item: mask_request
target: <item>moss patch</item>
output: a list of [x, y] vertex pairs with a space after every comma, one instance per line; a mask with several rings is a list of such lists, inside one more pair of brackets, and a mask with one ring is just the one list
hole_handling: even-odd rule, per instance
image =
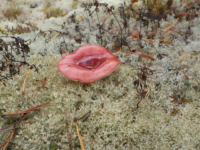
[[[162, 86], [159, 94], [156, 93], [156, 89], [153, 88], [154, 82], [149, 83], [151, 89], [150, 96], [145, 99], [144, 103], [141, 104], [139, 109], [136, 108], [137, 104], [140, 99], [135, 98], [137, 91], [133, 84], [134, 78], [131, 76], [136, 76], [136, 72], [132, 71], [130, 67], [126, 65], [122, 65], [110, 75], [94, 83], [88, 84], [72, 81], [68, 79], [57, 71], [57, 63], [49, 62], [56, 59], [54, 57], [47, 56], [38, 61], [39, 64], [43, 64], [38, 73], [32, 71], [29, 76], [24, 96], [21, 94], [22, 82], [27, 72], [27, 68], [23, 68], [20, 75], [16, 75], [12, 81], [10, 81], [9, 86], [0, 85], [1, 92], [0, 107], [6, 110], [6, 114], [16, 112], [34, 107], [50, 101], [50, 105], [35, 112], [33, 118], [21, 123], [17, 133], [15, 134], [14, 139], [10, 144], [10, 148], [21, 149], [56, 149], [54, 148], [64, 149], [68, 149], [68, 141], [66, 128], [64, 120], [64, 109], [67, 109], [68, 116], [72, 116], [72, 110], [76, 107], [76, 117], [79, 117], [91, 110], [91, 116], [84, 122], [79, 121], [79, 126], [85, 148], [90, 149], [104, 148], [111, 149], [130, 149], [134, 148], [139, 149], [160, 149], [162, 146], [163, 149], [180, 148], [186, 149], [193, 148], [199, 148], [199, 139], [200, 135], [199, 128], [200, 110], [198, 106], [199, 102], [195, 100], [184, 105], [178, 105], [177, 108], [180, 112], [175, 115], [171, 115], [171, 109], [167, 105], [173, 105], [171, 98], [167, 97], [167, 93], [162, 93]], [[78, 138], [76, 133], [75, 126], [73, 126], [73, 148], [80, 149]], [[41, 88], [41, 83], [35, 80], [42, 80], [47, 77], [45, 88]], [[0, 137], [4, 139], [8, 136], [9, 132], [2, 132]], [[6, 121], [1, 118], [0, 127], [4, 127]], [[55, 57], [58, 61], [59, 56]]]

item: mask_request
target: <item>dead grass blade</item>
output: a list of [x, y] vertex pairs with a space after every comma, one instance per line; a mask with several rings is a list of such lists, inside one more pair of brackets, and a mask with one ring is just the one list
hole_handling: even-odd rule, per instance
[[81, 150], [85, 150], [82, 140], [81, 136], [79, 132], [78, 123], [76, 123], [76, 127], [79, 140], [81, 146]]
[[27, 113], [33, 111], [34, 111], [38, 109], [40, 109], [47, 106], [50, 102], [47, 102], [47, 103], [34, 107], [26, 110], [15, 113], [7, 114], [1, 115], [4, 116], [10, 116], [14, 115]]
[[5, 145], [4, 149], [2, 150], [5, 150], [7, 147], [13, 136], [15, 131], [15, 129], [14, 129], [9, 136], [0, 147], [0, 149]]

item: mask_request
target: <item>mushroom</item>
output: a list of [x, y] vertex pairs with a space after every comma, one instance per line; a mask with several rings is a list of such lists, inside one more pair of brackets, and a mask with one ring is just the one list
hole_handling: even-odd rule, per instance
[[88, 46], [83, 46], [79, 48], [75, 51], [63, 57], [62, 58], [59, 62], [57, 67], [59, 71], [63, 74], [68, 78], [72, 80], [77, 80], [81, 82], [88, 83], [89, 83], [93, 82], [110, 74], [120, 63], [120, 62], [115, 55], [114, 55], [105, 48], [101, 46], [95, 45], [86, 45]]

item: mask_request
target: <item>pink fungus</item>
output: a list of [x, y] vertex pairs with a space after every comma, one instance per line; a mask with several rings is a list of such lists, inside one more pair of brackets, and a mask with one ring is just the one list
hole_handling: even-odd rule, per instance
[[120, 63], [116, 56], [114, 55], [105, 48], [101, 46], [95, 45], [86, 45], [88, 46], [83, 46], [79, 48], [75, 51], [65, 56], [59, 61], [57, 69], [68, 78], [72, 80], [77, 80], [81, 82], [90, 83], [110, 74]]

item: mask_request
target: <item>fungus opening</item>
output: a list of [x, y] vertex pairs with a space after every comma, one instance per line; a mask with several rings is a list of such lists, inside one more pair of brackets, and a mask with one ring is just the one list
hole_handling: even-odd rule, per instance
[[114, 55], [105, 48], [101, 46], [95, 45], [88, 45], [80, 47], [77, 50], [65, 56], [59, 61], [58, 66], [58, 70], [68, 78], [73, 80], [77, 80], [81, 82], [88, 83], [89, 83], [93, 82], [110, 74], [120, 63], [120, 62], [115, 55]]
[[77, 66], [78, 66], [88, 69], [94, 69], [98, 67], [104, 63], [107, 59], [107, 57], [97, 56], [88, 56], [84, 57], [81, 59], [77, 61], [76, 62]]

